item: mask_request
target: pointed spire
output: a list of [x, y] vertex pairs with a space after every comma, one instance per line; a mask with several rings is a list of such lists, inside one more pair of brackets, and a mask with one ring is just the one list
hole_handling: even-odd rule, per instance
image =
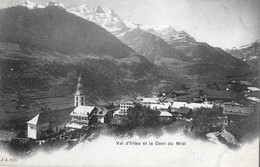
[[83, 86], [81, 82], [82, 82], [81, 73], [80, 74], [78, 79], [77, 90], [76, 94], [81, 95], [79, 94], [83, 94]]
[[81, 76], [81, 72], [78, 79], [78, 84], [81, 83], [82, 79]]

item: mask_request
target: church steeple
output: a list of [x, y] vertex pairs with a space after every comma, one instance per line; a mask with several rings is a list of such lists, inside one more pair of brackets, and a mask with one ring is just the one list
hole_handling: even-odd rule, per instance
[[74, 95], [74, 104], [75, 108], [77, 106], [85, 106], [85, 95], [83, 91], [83, 86], [81, 82], [82, 81], [81, 74], [80, 75], [78, 79], [77, 90], [75, 94]]

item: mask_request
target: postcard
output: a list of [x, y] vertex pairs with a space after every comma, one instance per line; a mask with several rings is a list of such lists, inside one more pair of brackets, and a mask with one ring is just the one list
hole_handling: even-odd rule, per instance
[[259, 110], [260, 96], [259, 73], [260, 47], [259, 14], [260, 2], [256, 0], [94, 0], [1, 0], [0, 6], [0, 166], [67, 167], [126, 166], [217, 167], [257, 167], [259, 163]]

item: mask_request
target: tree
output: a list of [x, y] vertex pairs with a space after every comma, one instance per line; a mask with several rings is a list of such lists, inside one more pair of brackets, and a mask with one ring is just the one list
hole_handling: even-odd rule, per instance
[[218, 119], [220, 118], [218, 117], [222, 117], [224, 116], [223, 112], [223, 108], [214, 106], [213, 108], [203, 108], [205, 107], [195, 109], [191, 116], [193, 125], [200, 127], [202, 129], [203, 127], [212, 125], [213, 120]]
[[144, 127], [151, 126], [155, 126], [159, 124], [158, 117], [158, 116], [160, 113], [159, 111], [153, 110], [147, 107], [145, 107], [140, 104], [137, 104], [133, 107], [128, 109], [127, 116], [127, 124], [130, 128], [134, 128], [138, 126], [142, 126]]

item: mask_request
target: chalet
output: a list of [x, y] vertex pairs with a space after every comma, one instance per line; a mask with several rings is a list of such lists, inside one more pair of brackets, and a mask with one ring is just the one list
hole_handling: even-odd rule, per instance
[[27, 137], [29, 138], [36, 139], [40, 139], [45, 138], [59, 132], [63, 130], [65, 130], [67, 122], [68, 124], [70, 120], [69, 113], [71, 111], [71, 107], [67, 109], [58, 110], [54, 111], [44, 112], [38, 114], [30, 120], [27, 123]]
[[169, 124], [173, 122], [175, 118], [170, 112], [166, 111], [160, 111], [160, 115], [158, 117], [159, 122], [163, 124]]
[[181, 107], [173, 111], [173, 114], [174, 112], [177, 117], [182, 117], [189, 118], [192, 113], [192, 109], [185, 107]]
[[97, 106], [95, 111], [91, 112], [91, 116], [90, 114], [89, 120], [91, 120], [91, 122], [100, 124], [104, 124], [105, 122], [105, 117], [108, 111], [106, 108], [101, 107]]

